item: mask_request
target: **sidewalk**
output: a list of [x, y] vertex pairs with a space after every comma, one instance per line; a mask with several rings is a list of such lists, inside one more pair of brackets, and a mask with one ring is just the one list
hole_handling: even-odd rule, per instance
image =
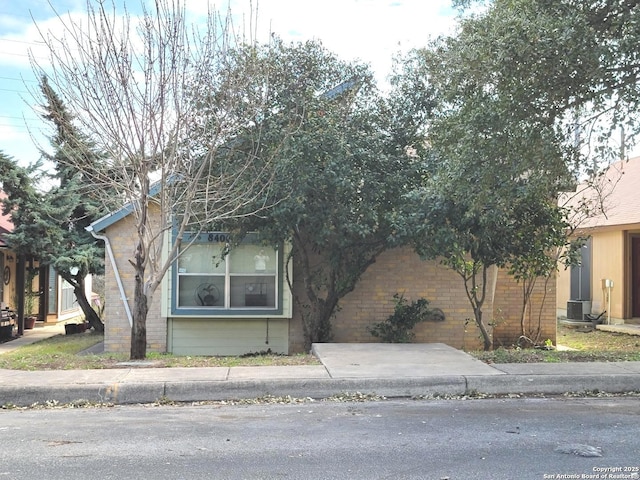
[[[442, 344], [314, 344], [314, 351], [323, 365], [277, 367], [147, 368], [136, 362], [130, 362], [128, 368], [93, 370], [22, 371], [0, 370], [0, 404], [27, 405], [55, 400], [63, 404], [80, 400], [118, 404], [147, 403], [163, 400], [186, 402], [228, 400], [268, 396], [325, 398], [335, 395], [358, 392], [393, 397], [448, 395], [462, 395], [474, 393], [497, 394], [561, 394], [567, 392], [604, 391], [614, 393], [640, 390], [640, 362], [537, 364], [504, 364], [488, 365], [463, 352]], [[0, 354], [39, 339], [64, 332], [64, 326], [39, 328], [16, 340], [0, 345]]]
[[65, 335], [65, 329], [64, 324], [61, 323], [53, 325], [46, 325], [36, 322], [36, 327], [25, 331], [24, 335], [16, 339], [0, 344], [0, 355], [17, 349], [22, 346], [31, 344], [60, 334]]

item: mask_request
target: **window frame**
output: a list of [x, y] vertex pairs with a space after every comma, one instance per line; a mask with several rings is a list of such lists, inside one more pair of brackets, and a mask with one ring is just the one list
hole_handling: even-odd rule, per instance
[[[284, 304], [284, 279], [283, 244], [272, 247], [265, 246], [265, 248], [273, 248], [276, 255], [275, 262], [276, 266], [274, 274], [264, 275], [270, 277], [275, 276], [274, 284], [275, 292], [275, 307], [266, 307], [262, 306], [252, 307], [231, 307], [231, 292], [227, 290], [231, 283], [231, 279], [235, 276], [242, 276], [242, 274], [232, 272], [232, 266], [230, 260], [231, 249], [225, 255], [225, 266], [224, 281], [225, 289], [223, 306], [200, 307], [190, 306], [179, 306], [179, 276], [185, 273], [179, 272], [179, 265], [181, 254], [174, 262], [172, 266], [171, 285], [171, 298], [170, 305], [171, 315], [177, 317], [211, 317], [219, 318], [238, 317], [265, 318], [282, 316]], [[191, 234], [184, 234], [183, 244], [190, 244], [188, 248], [198, 245], [219, 245], [223, 247], [228, 244], [231, 238], [228, 232], [213, 231], [200, 233], [196, 238]], [[257, 233], [248, 233], [238, 245], [261, 245]], [[245, 274], [249, 276], [261, 276]], [[215, 272], [211, 272], [212, 277]]]
[[70, 312], [78, 308], [77, 301], [74, 292], [74, 286], [67, 282], [64, 278], [60, 277], [61, 280], [59, 297], [60, 296], [60, 313]]

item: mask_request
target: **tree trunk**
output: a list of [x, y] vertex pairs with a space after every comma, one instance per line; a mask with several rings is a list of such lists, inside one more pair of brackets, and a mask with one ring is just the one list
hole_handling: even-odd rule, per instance
[[485, 351], [490, 351], [492, 348], [492, 340], [490, 335], [482, 319], [482, 311], [480, 306], [476, 306], [478, 307], [474, 307], [474, 315], [476, 323], [481, 333], [483, 340], [483, 347]]
[[531, 298], [536, 282], [537, 278], [525, 278], [523, 281], [523, 301], [520, 320], [521, 334], [519, 343], [525, 341], [529, 343], [532, 346], [538, 344], [541, 327], [541, 320], [539, 316], [537, 328], [532, 327], [528, 332], [526, 326], [527, 312], [530, 310]]
[[491, 350], [493, 345], [492, 339], [486, 326], [483, 321], [483, 314], [482, 309], [486, 296], [487, 273], [488, 267], [481, 263], [482, 275], [481, 284], [478, 286], [477, 277], [477, 266], [479, 262], [475, 261], [470, 276], [466, 269], [458, 272], [463, 278], [467, 297], [473, 309], [475, 322], [481, 333], [483, 340], [483, 347], [485, 351]]
[[531, 294], [528, 292], [525, 286], [522, 307], [520, 317], [520, 337], [518, 343], [521, 346], [526, 346], [527, 342], [530, 346], [535, 345], [534, 335], [532, 331], [527, 331], [526, 324], [527, 317], [527, 313], [529, 309], [530, 302], [530, 298]]
[[137, 220], [137, 243], [134, 257], [134, 261], [130, 261], [134, 269], [135, 274], [134, 279], [134, 302], [132, 316], [132, 322], [130, 356], [130, 360], [140, 360], [146, 358], [147, 338], [146, 322], [149, 305], [147, 294], [145, 287], [145, 278], [147, 254], [147, 244], [145, 243], [147, 227], [147, 223], [149, 220], [148, 202], [150, 201], [149, 190], [149, 178], [146, 176], [140, 179], [141, 196], [140, 209]]
[[104, 332], [104, 324], [96, 312], [91, 306], [89, 301], [86, 296], [85, 289], [85, 277], [74, 278], [74, 293], [79, 306], [82, 310], [86, 320], [89, 322], [90, 326], [94, 328], [95, 331], [100, 332]]
[[148, 310], [148, 306], [147, 297], [144, 291], [144, 270], [138, 267], [135, 277], [134, 300], [133, 318], [131, 336], [130, 360], [140, 360], [146, 358], [147, 337], [146, 332], [146, 322]]
[[310, 351], [313, 343], [323, 343], [331, 341], [332, 335], [331, 317], [333, 313], [335, 305], [322, 299], [318, 299], [318, 301], [315, 305], [308, 308], [307, 312], [303, 313], [303, 317], [305, 350]]

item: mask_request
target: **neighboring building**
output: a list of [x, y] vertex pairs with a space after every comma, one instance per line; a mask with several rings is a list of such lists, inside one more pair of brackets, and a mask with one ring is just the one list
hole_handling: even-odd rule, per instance
[[619, 161], [609, 166], [599, 183], [598, 193], [593, 189], [588, 189], [573, 201], [588, 199], [602, 204], [603, 212], [582, 222], [576, 235], [590, 237], [581, 253], [581, 264], [566, 270], [561, 267], [557, 278], [557, 307], [559, 315], [565, 315], [571, 319], [578, 319], [586, 313], [600, 313], [607, 311], [606, 319], [613, 323], [637, 323], [640, 319], [640, 156], [629, 160]]
[[0, 283], [0, 308], [4, 308], [10, 305], [8, 301], [11, 297], [11, 288], [13, 284], [12, 279], [12, 269], [10, 264], [14, 257], [13, 252], [10, 251], [4, 238], [6, 234], [11, 232], [13, 228], [10, 217], [2, 213], [2, 206], [1, 201], [7, 198], [4, 192], [0, 189], [0, 272], [2, 275], [2, 280]]
[[[149, 350], [185, 355], [231, 355], [267, 351], [287, 354], [303, 351], [303, 331], [300, 313], [295, 305], [285, 277], [285, 261], [289, 247], [269, 248], [254, 242], [251, 236], [240, 246], [223, 256], [227, 238], [224, 232], [203, 233], [172, 267], [154, 296], [147, 317], [147, 341]], [[411, 301], [423, 296], [446, 314], [445, 322], [426, 322], [415, 329], [417, 342], [439, 342], [468, 350], [481, 348], [482, 344], [460, 276], [435, 261], [422, 261], [409, 249], [396, 249], [385, 253], [367, 270], [355, 290], [343, 299], [332, 323], [335, 342], [377, 342], [368, 332], [367, 326], [384, 320], [394, 311], [393, 294], [400, 293]], [[133, 305], [134, 271], [129, 262], [134, 249], [135, 225], [129, 209], [125, 207], [96, 221], [89, 227], [97, 237], [105, 240], [107, 259], [105, 263], [105, 351], [110, 352], [128, 352], [130, 348], [131, 313]], [[517, 341], [520, 331], [521, 287], [503, 271], [492, 269], [487, 300], [483, 309], [486, 321], [493, 331], [495, 345], [510, 345]], [[527, 318], [534, 323], [540, 319], [541, 341], [556, 340], [555, 277], [546, 282], [540, 280]], [[296, 282], [296, 261], [287, 273], [302, 296], [302, 285]], [[170, 247], [171, 235], [165, 234], [165, 252]]]
[[[40, 266], [38, 260], [34, 258], [26, 258], [25, 263], [25, 279], [31, 278], [31, 292], [34, 292], [33, 300], [30, 307], [25, 304], [25, 315], [32, 313], [37, 316], [39, 321], [51, 323], [68, 320], [77, 317], [82, 314], [73, 294], [73, 288], [66, 282], [50, 267]], [[16, 276], [18, 261], [16, 253], [9, 248], [4, 236], [14, 230], [10, 215], [2, 215], [0, 209], [0, 272], [2, 272], [2, 281], [0, 285], [0, 300], [2, 307], [17, 311], [17, 287]], [[87, 278], [87, 288], [90, 299], [91, 285], [91, 279]], [[6, 194], [0, 190], [0, 200], [6, 198]]]

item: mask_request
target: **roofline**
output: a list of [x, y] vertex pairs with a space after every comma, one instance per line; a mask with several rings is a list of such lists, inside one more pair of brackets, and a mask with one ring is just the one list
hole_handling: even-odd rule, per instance
[[640, 230], [640, 223], [636, 222], [631, 222], [629, 223], [620, 223], [608, 225], [588, 225], [580, 226], [576, 228], [575, 233], [580, 234], [585, 234], [606, 232], [619, 231], [633, 233], [638, 233], [635, 231]]
[[[86, 227], [85, 230], [91, 232], [102, 232], [107, 228], [130, 215], [134, 210], [133, 202], [129, 201], [113, 212], [111, 212], [96, 220]], [[159, 181], [151, 185], [149, 191], [149, 196], [152, 197], [156, 196], [160, 192], [161, 186], [161, 182]]]
[[321, 96], [326, 99], [331, 100], [334, 99], [343, 93], [352, 89], [357, 86], [359, 82], [355, 77], [351, 79], [343, 82], [325, 92]]
[[84, 229], [90, 232], [101, 232], [105, 230], [110, 226], [127, 217], [134, 209], [132, 202], [127, 203], [114, 212], [109, 213], [89, 225]]

